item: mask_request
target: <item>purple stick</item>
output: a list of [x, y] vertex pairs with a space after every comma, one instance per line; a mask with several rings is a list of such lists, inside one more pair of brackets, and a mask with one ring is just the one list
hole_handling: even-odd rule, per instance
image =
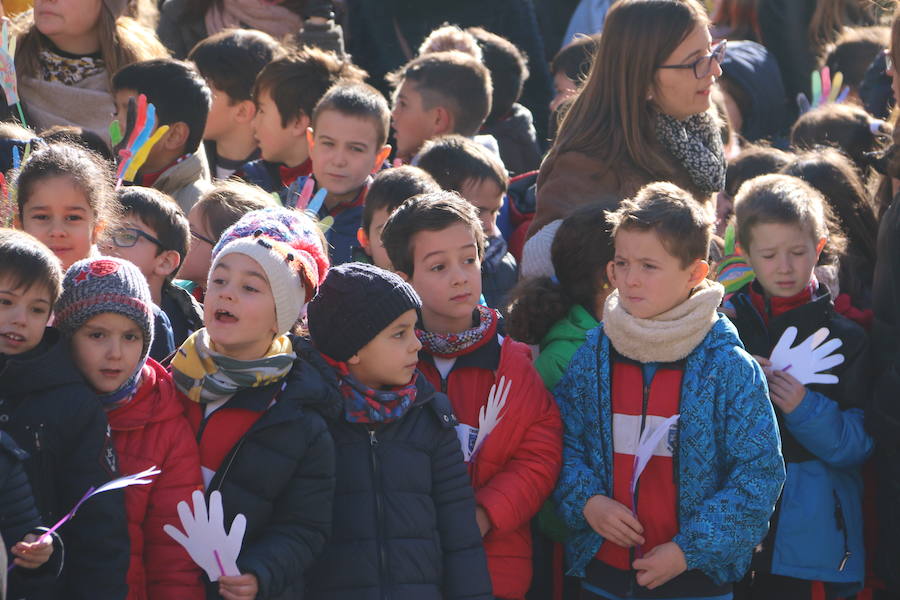
[[222, 576], [227, 576], [227, 574], [225, 573], [223, 565], [219, 554], [217, 550], [214, 550], [213, 553]]

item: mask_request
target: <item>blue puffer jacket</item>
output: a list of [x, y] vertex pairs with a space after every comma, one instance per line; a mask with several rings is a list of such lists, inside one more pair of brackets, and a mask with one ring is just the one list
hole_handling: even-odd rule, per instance
[[[793, 325], [798, 328], [797, 341], [801, 341], [823, 326], [830, 330], [829, 338], [838, 338], [843, 342], [838, 352], [844, 355], [845, 361], [828, 372], [839, 376], [838, 384], [808, 386], [804, 400], [789, 414], [778, 413], [787, 470], [787, 479], [773, 525], [759, 560], [754, 558], [754, 568], [796, 578], [844, 584], [838, 588], [840, 595], [851, 595], [861, 589], [865, 574], [863, 531], [861, 466], [873, 450], [873, 440], [865, 431], [863, 406], [869, 395], [871, 379], [871, 363], [867, 336], [860, 326], [835, 313], [830, 296], [822, 284], [814, 300], [770, 319], [767, 326], [752, 304], [746, 287], [731, 298], [730, 303], [735, 311], [734, 322], [748, 350], [753, 354], [768, 356], [786, 328]], [[849, 556], [841, 569], [846, 552]]]
[[[686, 358], [678, 427], [677, 464], [679, 532], [673, 540], [684, 552], [688, 569], [699, 569], [718, 584], [741, 579], [747, 570], [754, 547], [763, 539], [785, 476], [774, 412], [768, 399], [765, 378], [759, 365], [744, 351], [735, 330], [725, 317], [720, 316], [702, 342]], [[561, 516], [574, 533], [565, 543], [572, 575], [584, 576], [584, 569], [605, 540], [590, 528], [582, 512], [587, 500], [596, 495], [612, 496], [612, 467], [613, 459], [610, 376], [610, 343], [601, 325], [589, 332], [585, 343], [575, 354], [565, 374], [554, 391], [565, 424], [563, 466], [554, 496]]]

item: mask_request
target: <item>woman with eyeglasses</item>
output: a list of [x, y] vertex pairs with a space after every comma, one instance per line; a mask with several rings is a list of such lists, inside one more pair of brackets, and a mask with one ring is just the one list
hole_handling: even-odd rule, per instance
[[614, 208], [621, 200], [633, 195], [645, 184], [655, 181], [669, 181], [689, 191], [699, 202], [708, 203], [712, 195], [724, 188], [725, 162], [717, 121], [710, 113], [712, 85], [721, 74], [720, 63], [725, 55], [725, 41], [713, 42], [706, 11], [697, 0], [621, 0], [609, 11], [591, 71], [562, 121], [554, 144], [543, 162], [537, 184], [537, 209], [528, 236], [535, 236], [544, 226], [567, 215], [580, 205], [600, 201]]

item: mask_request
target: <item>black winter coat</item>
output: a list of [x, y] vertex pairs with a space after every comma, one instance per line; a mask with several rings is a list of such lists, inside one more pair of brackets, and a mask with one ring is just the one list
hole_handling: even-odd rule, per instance
[[[337, 461], [333, 533], [311, 574], [308, 597], [318, 600], [421, 600], [492, 599], [491, 584], [481, 539], [475, 519], [474, 495], [454, 427], [457, 423], [447, 396], [436, 392], [423, 375], [418, 374], [416, 402], [399, 421], [372, 427], [346, 421], [334, 371], [317, 355], [306, 355], [306, 365], [315, 366], [325, 396], [332, 398], [329, 426], [335, 442]], [[309, 386], [314, 377], [311, 367], [304, 375]]]
[[[253, 573], [259, 581], [259, 600], [302, 600], [304, 596], [304, 576], [319, 554], [330, 532], [334, 486], [334, 446], [323, 418], [318, 411], [324, 399], [319, 396], [322, 388], [317, 382], [307, 383], [311, 374], [300, 359], [284, 380], [263, 387], [246, 389], [235, 394], [219, 411], [229, 406], [241, 406], [265, 411], [227, 455], [207, 488], [207, 495], [214, 490], [221, 491], [226, 525], [240, 512], [246, 516], [247, 526], [242, 548], [237, 564], [242, 573]], [[217, 584], [208, 583], [207, 598], [218, 599]], [[191, 401], [184, 399], [190, 410], [197, 407]]]
[[[8, 433], [29, 456], [25, 461], [25, 467], [42, 521], [46, 524], [53, 524], [69, 511], [89, 488], [99, 486], [117, 476], [116, 459], [104, 410], [72, 362], [67, 346], [55, 329], [48, 328], [41, 343], [34, 349], [21, 355], [0, 357], [0, 429]], [[62, 573], [51, 591], [36, 597], [74, 600], [125, 599], [127, 592], [125, 578], [129, 563], [129, 541], [126, 522], [123, 489], [99, 494], [85, 503], [73, 519], [59, 530], [66, 547], [66, 558]], [[19, 540], [6, 540], [11, 544]]]

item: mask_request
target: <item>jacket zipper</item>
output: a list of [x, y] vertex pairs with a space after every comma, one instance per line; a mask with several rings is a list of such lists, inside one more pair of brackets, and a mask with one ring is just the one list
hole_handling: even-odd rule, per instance
[[842, 532], [843, 538], [844, 553], [838, 567], [838, 571], [843, 571], [852, 554], [849, 549], [848, 534], [845, 522], [841, 503], [836, 490], [832, 489], [835, 503], [835, 518], [838, 530]]
[[[642, 369], [642, 410], [640, 431], [639, 440], [645, 429], [648, 409], [650, 387], [644, 378], [644, 374]], [[633, 497], [634, 504], [633, 509], [635, 517], [637, 516], [640, 486], [640, 479], [635, 484], [634, 499]], [[636, 580], [636, 574], [634, 571], [629, 581], [629, 595], [633, 594], [635, 590]], [[629, 565], [633, 564], [635, 557], [635, 547], [629, 548]]]
[[381, 593], [381, 597], [386, 600], [388, 596], [386, 584], [387, 580], [387, 558], [384, 546], [383, 532], [384, 512], [382, 488], [380, 476], [380, 467], [377, 455], [378, 440], [375, 429], [369, 429], [368, 431], [370, 446], [370, 456], [373, 478], [373, 485], [375, 497], [376, 513], [376, 531], [378, 550], [378, 567]]
[[228, 460], [228, 462], [217, 484], [213, 491], [221, 491], [222, 486], [227, 475], [236, 457], [247, 437], [245, 433], [245, 436], [241, 438], [230, 454]]

